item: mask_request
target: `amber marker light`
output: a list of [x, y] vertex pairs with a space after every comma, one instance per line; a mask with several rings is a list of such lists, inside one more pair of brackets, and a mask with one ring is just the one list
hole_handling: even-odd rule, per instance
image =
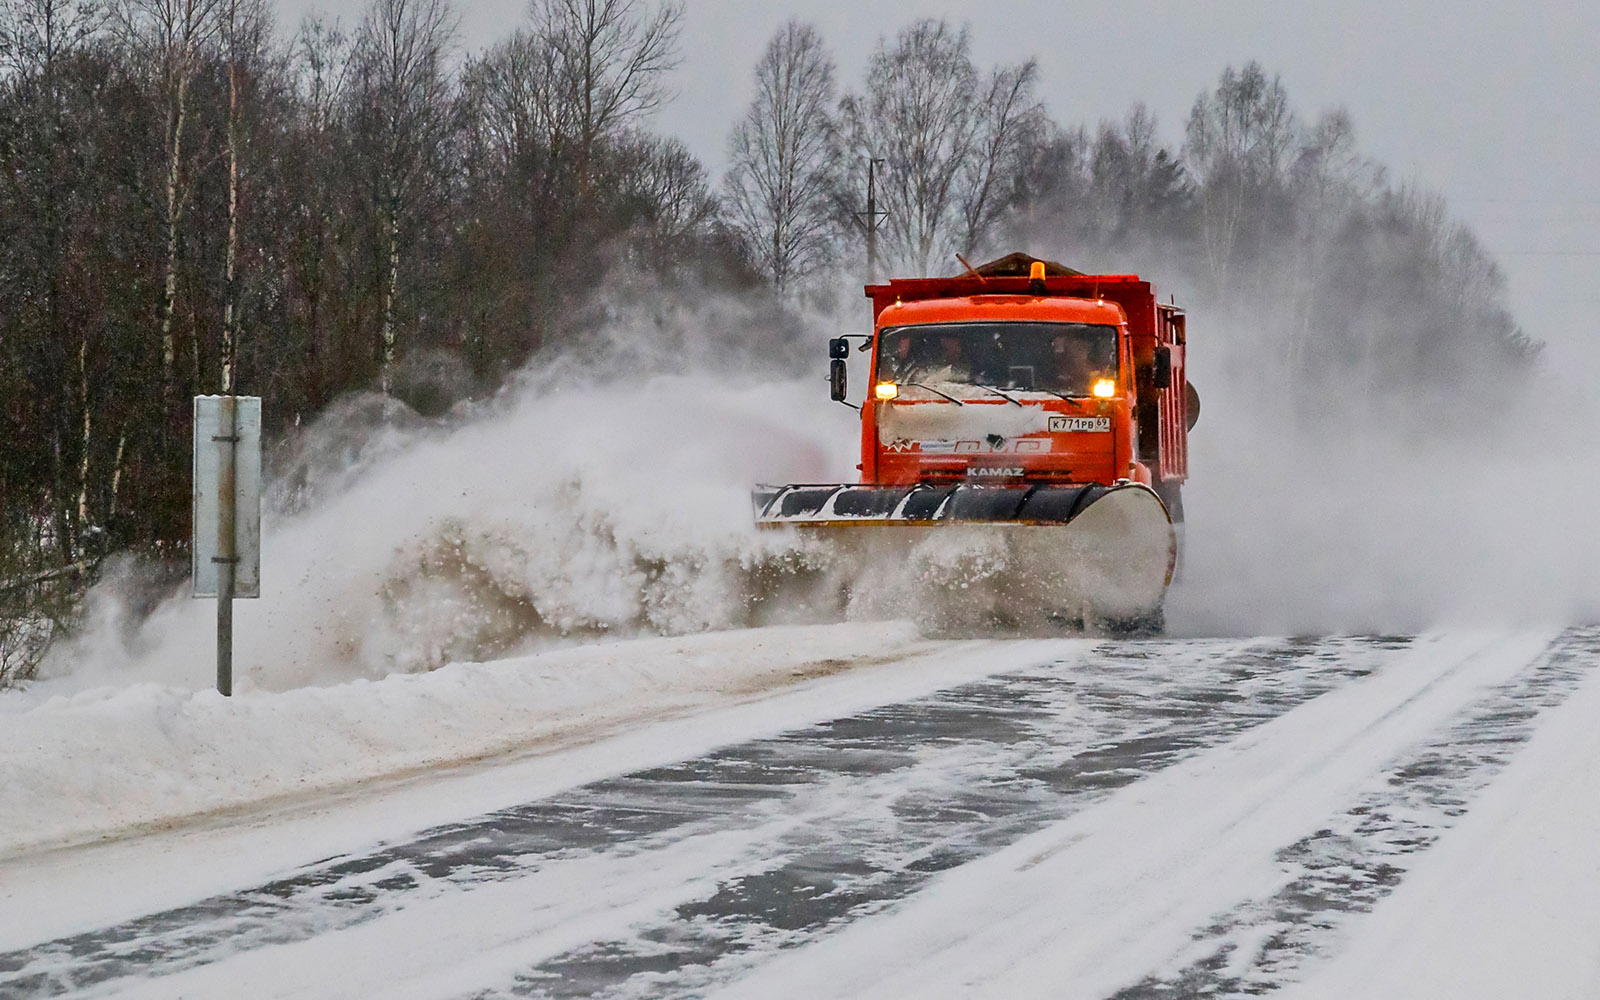
[[881, 401], [895, 400], [898, 396], [898, 385], [891, 382], [881, 382], [876, 385], [875, 392], [875, 397]]
[[1115, 395], [1116, 389], [1116, 382], [1112, 379], [1105, 378], [1097, 380], [1093, 385], [1092, 390], [1094, 397], [1104, 399], [1111, 398]]

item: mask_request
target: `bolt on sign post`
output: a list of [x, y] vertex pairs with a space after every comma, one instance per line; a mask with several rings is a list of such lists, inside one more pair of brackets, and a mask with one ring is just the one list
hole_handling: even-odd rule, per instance
[[259, 397], [201, 396], [194, 398], [194, 424], [192, 573], [195, 598], [215, 597], [218, 603], [217, 684], [220, 694], [232, 695], [232, 599], [260, 597], [261, 401]]

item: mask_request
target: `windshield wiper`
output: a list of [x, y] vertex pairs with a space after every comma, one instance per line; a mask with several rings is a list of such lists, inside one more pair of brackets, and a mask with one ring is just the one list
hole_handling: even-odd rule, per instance
[[918, 387], [942, 397], [945, 399], [955, 403], [959, 406], [965, 405], [961, 400], [955, 397], [934, 388], [923, 383], [910, 381], [901, 382], [901, 384]]
[[973, 383], [976, 387], [1000, 396], [1016, 406], [1023, 406], [1023, 403], [1002, 391], [997, 388], [983, 384]]

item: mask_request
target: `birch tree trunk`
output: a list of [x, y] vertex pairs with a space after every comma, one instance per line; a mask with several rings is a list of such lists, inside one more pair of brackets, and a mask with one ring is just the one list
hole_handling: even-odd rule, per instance
[[366, 103], [379, 112], [376, 127], [384, 160], [374, 166], [376, 193], [380, 196], [381, 250], [385, 267], [379, 335], [380, 389], [388, 394], [398, 351], [398, 319], [400, 306], [403, 216], [431, 180], [445, 137], [449, 100], [445, 53], [452, 42], [457, 21], [446, 0], [372, 0], [356, 41], [360, 86]]
[[395, 359], [395, 308], [399, 285], [400, 251], [400, 194], [397, 184], [391, 181], [387, 211], [388, 271], [384, 297], [382, 329], [382, 365], [380, 377], [381, 391], [386, 394], [390, 391], [390, 372]]
[[228, 225], [225, 274], [225, 297], [220, 364], [222, 395], [233, 395], [235, 378], [237, 280], [239, 172], [239, 105], [237, 0], [231, 0], [229, 11], [229, 56], [228, 65], [229, 103], [227, 137], [227, 149], [229, 180], [228, 205]]
[[[176, 352], [173, 326], [176, 303], [180, 202], [180, 183], [183, 134], [186, 121], [189, 80], [188, 69], [184, 67], [179, 69], [175, 100], [169, 121], [170, 144], [166, 184], [167, 242], [165, 265], [165, 278], [161, 317], [161, 347], [165, 393], [170, 407], [176, 388]], [[179, 55], [179, 63], [187, 63], [186, 57]]]
[[79, 341], [78, 364], [78, 393], [82, 414], [79, 468], [78, 515], [78, 529], [80, 534], [90, 523], [88, 492], [92, 438], [92, 414], [88, 365], [88, 344], [86, 335]]

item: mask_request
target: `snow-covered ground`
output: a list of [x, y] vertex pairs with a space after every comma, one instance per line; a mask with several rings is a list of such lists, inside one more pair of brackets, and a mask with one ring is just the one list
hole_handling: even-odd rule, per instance
[[[1596, 826], [1600, 636], [1539, 623], [1591, 621], [1600, 610], [1599, 543], [1573, 454], [1550, 425], [1527, 451], [1430, 449], [1368, 436], [1289, 441], [1240, 394], [1210, 394], [1191, 483], [1185, 583], [1168, 601], [1174, 639], [1120, 644], [1089, 639], [933, 641], [851, 604], [847, 622], [821, 625], [783, 584], [837, 593], [804, 544], [750, 527], [750, 483], [850, 478], [853, 416], [807, 383], [681, 375], [607, 385], [546, 380], [433, 426], [356, 400], [307, 433], [278, 482], [266, 526], [265, 600], [238, 603], [238, 697], [211, 693], [212, 606], [177, 593], [135, 621], [117, 579], [97, 592], [91, 626], [25, 691], [0, 693], [0, 995], [500, 996], [1211, 996], [1303, 989], [1307, 996], [1600, 997], [1600, 862]], [[911, 613], [924, 565], [908, 562], [878, 579], [904, 578]], [[1511, 505], [1488, 482], [1540, 483]]]
[[1356, 996], [1379, 998], [1589, 998], [1600, 996], [1600, 730], [1600, 675], [1591, 675], [1578, 693], [1544, 720], [1530, 743], [1470, 808], [1457, 829], [1421, 859], [1397, 890], [1354, 930], [1347, 945], [1306, 986], [1289, 992], [1293, 1000], [1328, 1000]]
[[[1550, 635], [1530, 633], [1508, 636], [1456, 635], [1424, 641], [1403, 661], [1261, 726], [1226, 746], [1142, 780], [1103, 804], [952, 873], [914, 902], [770, 964], [724, 991], [728, 997], [1108, 997], [1142, 983], [1182, 994], [1188, 981], [1211, 978], [1215, 985], [1240, 987], [1275, 937], [1288, 934], [1292, 925], [1280, 912], [1227, 927], [1229, 911], [1280, 895], [1304, 870], [1280, 854], [1390, 778], [1391, 765], [1492, 687], [1510, 683], [1545, 651]], [[1476, 845], [1501, 848], [1454, 859], [1476, 869], [1475, 885], [1447, 875], [1445, 897], [1420, 905], [1401, 896], [1384, 914], [1384, 926], [1365, 935], [1370, 952], [1327, 972], [1354, 980], [1318, 996], [1592, 997], [1600, 979], [1594, 936], [1592, 892], [1600, 891], [1600, 857], [1589, 825], [1600, 783], [1593, 733], [1559, 725], [1548, 738], [1543, 753], [1568, 755], [1555, 788], [1580, 794], [1576, 808], [1562, 795], [1503, 794], [1464, 836]], [[1437, 905], [1481, 893], [1493, 900], [1564, 909], [1536, 921], [1546, 931], [1565, 923], [1565, 933], [1504, 935], [1510, 913], [1477, 927], [1490, 933], [1440, 933]], [[1530, 866], [1578, 878], [1572, 893], [1549, 898], [1518, 884]], [[1473, 929], [1483, 901], [1442, 921], [1453, 930]], [[1577, 712], [1600, 710], [1600, 677], [1591, 677]], [[1534, 965], [1545, 971], [1519, 986], [1519, 971]], [[1482, 964], [1497, 968], [1492, 979], [1478, 978], [1469, 970]], [[1591, 840], [1578, 858], [1570, 849], [1576, 835]], [[1522, 770], [1505, 775], [1501, 788], [1527, 774]], [[1536, 819], [1520, 808], [1543, 801]]]
[[212, 691], [147, 684], [54, 696], [27, 710], [7, 713], [0, 748], [0, 855], [112, 835], [276, 800], [340, 790], [368, 781], [490, 757], [593, 740], [627, 726], [727, 704], [798, 681], [881, 662], [915, 659], [935, 648], [904, 623], [779, 627], [567, 648], [486, 664], [457, 664], [424, 674], [224, 698]]
[[[175, 829], [0, 862], [0, 995], [333, 997], [1062, 996], [1245, 995], [1289, 987], [1317, 996], [1593, 997], [1600, 971], [1593, 935], [1600, 857], [1591, 835], [1599, 796], [1600, 631], [1578, 629], [1452, 630], [1409, 639], [925, 642], [895, 626], [841, 626], [619, 643], [602, 650], [568, 651], [518, 662], [522, 673], [578, 662], [680, 698], [672, 718], [630, 719], [516, 754]], [[511, 685], [499, 664], [396, 684], [421, 708], [472, 692], [511, 703], [539, 688]], [[759, 642], [770, 669], [749, 674], [735, 651]], [[363, 687], [320, 689], [333, 702]], [[703, 672], [719, 682], [671, 686]]]

